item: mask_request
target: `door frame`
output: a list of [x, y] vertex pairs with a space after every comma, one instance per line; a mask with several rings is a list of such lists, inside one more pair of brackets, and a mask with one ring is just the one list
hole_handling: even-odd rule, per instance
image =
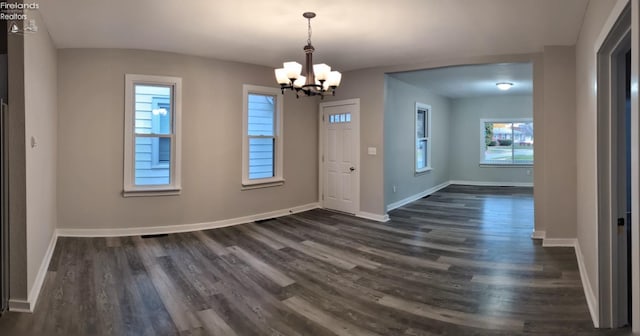
[[357, 174], [355, 181], [355, 192], [354, 196], [355, 212], [355, 216], [360, 216], [360, 190], [361, 168], [360, 159], [361, 155], [360, 150], [360, 98], [341, 100], [319, 103], [318, 121], [319, 129], [318, 161], [319, 165], [318, 176], [318, 199], [321, 208], [325, 208], [323, 195], [324, 191], [324, 175], [326, 167], [323, 157], [324, 155], [324, 144], [326, 137], [326, 129], [325, 124], [327, 121], [324, 117], [324, 108], [329, 107], [347, 105], [354, 105], [354, 109], [351, 116], [351, 123], [354, 134], [353, 139], [353, 145], [355, 156], [355, 166]]
[[9, 209], [8, 166], [8, 105], [0, 98], [0, 132], [2, 152], [0, 158], [0, 176], [2, 187], [1, 194], [2, 203], [0, 204], [2, 211], [0, 225], [0, 315], [10, 307], [8, 306], [9, 300], [9, 228], [8, 213]]
[[618, 279], [617, 265], [618, 261], [617, 215], [618, 207], [618, 182], [616, 176], [618, 169], [618, 153], [617, 138], [619, 99], [621, 94], [618, 83], [619, 73], [619, 62], [625, 58], [622, 54], [631, 47], [632, 53], [631, 88], [631, 182], [631, 208], [632, 216], [631, 220], [632, 240], [631, 244], [632, 252], [632, 312], [631, 319], [634, 333], [640, 331], [640, 308], [638, 275], [640, 258], [638, 251], [640, 240], [638, 234], [640, 203], [640, 189], [638, 185], [640, 176], [640, 146], [639, 137], [640, 125], [638, 100], [639, 44], [640, 5], [639, 1], [618, 0], [595, 45], [597, 80], [596, 84], [597, 108], [596, 120], [597, 124], [597, 240], [598, 262], [598, 283], [597, 316], [593, 316], [595, 327], [614, 328], [627, 324], [621, 318], [618, 308]]

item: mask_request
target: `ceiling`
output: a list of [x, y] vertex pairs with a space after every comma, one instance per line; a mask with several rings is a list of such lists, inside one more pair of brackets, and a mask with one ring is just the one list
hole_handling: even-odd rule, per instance
[[[496, 64], [461, 66], [389, 74], [393, 77], [408, 83], [428, 90], [434, 93], [451, 98], [463, 98], [498, 95], [532, 95], [533, 91], [532, 63], [504, 63]], [[515, 84], [509, 91], [500, 91], [495, 85], [500, 82], [509, 82]]]
[[315, 63], [326, 63], [341, 71], [378, 66], [407, 64], [451, 57], [541, 52], [544, 45], [572, 45], [576, 43], [588, 0], [304, 0], [183, 0], [179, 1], [159, 0], [57, 0], [40, 2], [40, 11], [56, 46], [60, 48], [133, 48], [176, 52], [274, 67], [279, 66], [285, 60], [303, 61], [303, 47], [306, 42], [307, 24], [301, 13], [314, 10], [318, 16], [312, 20]]

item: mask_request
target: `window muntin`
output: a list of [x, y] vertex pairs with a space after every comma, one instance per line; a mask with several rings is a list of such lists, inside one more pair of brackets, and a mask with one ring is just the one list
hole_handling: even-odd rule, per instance
[[481, 143], [480, 164], [497, 165], [532, 165], [534, 161], [534, 146], [533, 121], [530, 119], [509, 119], [493, 120], [483, 119], [481, 122]]
[[282, 174], [282, 96], [280, 91], [274, 88], [245, 85], [243, 89], [244, 93], [243, 152], [243, 186], [278, 183], [283, 181]]
[[125, 172], [124, 191], [126, 196], [130, 193], [162, 191], [180, 191], [180, 184], [179, 122], [180, 118], [181, 79], [173, 77], [134, 75], [126, 75], [125, 112]]
[[427, 171], [432, 169], [431, 160], [431, 106], [420, 103], [416, 103], [415, 112], [415, 171], [418, 173]]

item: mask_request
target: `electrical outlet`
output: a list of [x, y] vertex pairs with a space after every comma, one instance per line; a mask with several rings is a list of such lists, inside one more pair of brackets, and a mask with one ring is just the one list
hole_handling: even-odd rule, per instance
[[526, 172], [526, 173], [529, 177], [532, 173], [531, 169], [527, 169]]

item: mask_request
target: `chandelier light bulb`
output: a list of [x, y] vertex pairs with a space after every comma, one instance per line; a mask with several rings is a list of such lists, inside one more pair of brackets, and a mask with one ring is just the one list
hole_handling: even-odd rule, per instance
[[275, 69], [275, 74], [278, 84], [285, 85], [289, 84], [290, 82], [287, 71], [285, 68], [278, 68], [280, 69]]
[[286, 62], [284, 63], [283, 64], [284, 68], [286, 71], [287, 78], [292, 79], [296, 79], [300, 76], [302, 69], [302, 65], [296, 62]]

